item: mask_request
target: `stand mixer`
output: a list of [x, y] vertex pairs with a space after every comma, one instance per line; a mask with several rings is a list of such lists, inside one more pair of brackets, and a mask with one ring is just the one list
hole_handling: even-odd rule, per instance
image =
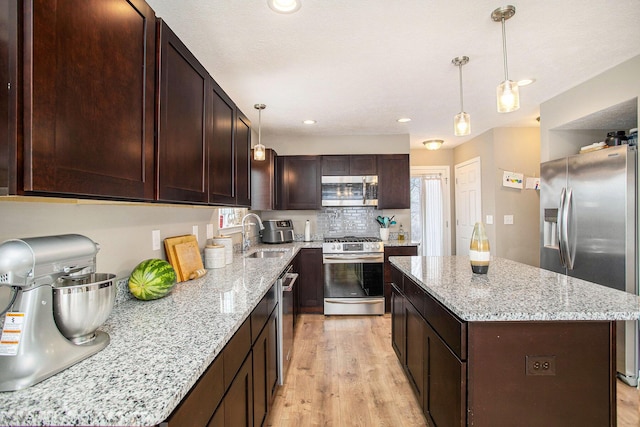
[[[0, 244], [0, 286], [11, 287], [12, 293], [6, 315], [0, 314], [0, 321], [3, 326], [0, 341], [0, 391], [11, 391], [26, 388], [47, 378], [100, 351], [110, 343], [109, 334], [96, 330], [109, 316], [115, 300], [115, 275], [95, 273], [96, 255], [99, 250], [99, 245], [83, 235], [69, 234], [64, 235], [8, 240]], [[2, 301], [0, 310], [6, 308]]]

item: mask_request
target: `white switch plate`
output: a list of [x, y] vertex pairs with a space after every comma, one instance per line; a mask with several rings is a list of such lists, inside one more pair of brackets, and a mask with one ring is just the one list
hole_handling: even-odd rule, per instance
[[160, 250], [161, 248], [161, 239], [160, 230], [152, 230], [152, 250]]
[[504, 215], [504, 224], [507, 225], [513, 225], [514, 221], [514, 219], [513, 215]]
[[213, 238], [214, 236], [214, 231], [213, 224], [207, 224], [206, 229], [206, 238], [209, 239]]
[[492, 225], [493, 223], [493, 215], [486, 215], [486, 221], [485, 221], [487, 225]]
[[195, 224], [192, 228], [192, 234], [195, 235], [197, 242], [198, 240], [198, 226], [196, 225]]

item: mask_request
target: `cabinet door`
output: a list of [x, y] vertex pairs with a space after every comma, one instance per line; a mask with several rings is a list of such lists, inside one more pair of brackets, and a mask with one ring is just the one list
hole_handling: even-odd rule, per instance
[[423, 403], [424, 398], [425, 344], [427, 326], [426, 322], [408, 300], [405, 300], [404, 308], [405, 306], [406, 356], [406, 370], [409, 381], [417, 397], [419, 402]]
[[322, 261], [322, 249], [310, 248], [308, 249], [302, 249], [299, 254], [300, 259], [299, 264], [299, 278], [296, 285], [299, 289], [299, 296], [300, 313], [323, 313], [324, 305], [324, 271]]
[[402, 366], [406, 366], [405, 335], [405, 325], [406, 321], [404, 305], [405, 304], [404, 297], [396, 287], [392, 284], [391, 289], [391, 317], [392, 329], [391, 334], [392, 342], [392, 346]]
[[384, 278], [385, 312], [390, 312], [391, 283], [395, 280], [392, 276], [392, 272], [394, 268], [389, 261], [389, 256], [413, 256], [417, 255], [417, 246], [385, 246], [384, 251], [384, 259], [383, 276]]
[[377, 155], [349, 155], [350, 171], [350, 175], [377, 175]]
[[159, 104], [157, 156], [158, 165], [157, 174], [159, 200], [198, 203], [206, 203], [207, 199], [205, 158], [206, 152], [206, 126], [208, 83], [209, 77], [206, 70], [197, 60], [169, 27], [160, 19], [158, 29], [160, 36]]
[[0, 2], [0, 81], [8, 83], [7, 90], [0, 91], [0, 195], [17, 194], [19, 188], [22, 193], [23, 184], [22, 177], [22, 138], [18, 139], [18, 125], [17, 120], [18, 108], [17, 104], [19, 96], [18, 73], [18, 12], [19, 6], [17, 0]]
[[251, 161], [251, 210], [271, 210], [275, 209], [275, 161], [278, 154], [272, 149], [267, 148], [265, 151], [265, 161], [259, 161], [253, 160], [253, 149], [250, 155]]
[[410, 175], [409, 154], [395, 154], [393, 155], [378, 155], [378, 209], [406, 209], [410, 208]]
[[242, 365], [234, 380], [231, 384], [223, 401], [224, 405], [224, 426], [253, 427], [253, 385], [252, 362], [251, 354], [249, 354]]
[[232, 101], [214, 81], [210, 78], [211, 112], [209, 118], [208, 141], [207, 146], [209, 198], [209, 203], [232, 205], [236, 203], [235, 181], [236, 165], [236, 157], [234, 145], [234, 128], [236, 107]]
[[349, 175], [350, 171], [350, 163], [348, 155], [323, 155], [322, 158], [322, 176], [345, 176]]
[[156, 35], [155, 13], [143, 0], [25, 0], [24, 34], [25, 59], [24, 128], [25, 157], [24, 191], [115, 198], [152, 200], [154, 196], [154, 114]]
[[266, 377], [267, 379], [268, 405], [269, 409], [275, 397], [278, 385], [280, 373], [278, 367], [278, 326], [279, 312], [277, 307], [273, 312], [265, 328], [268, 336], [267, 341], [267, 373]]
[[254, 413], [253, 417], [255, 426], [262, 426], [266, 419], [277, 388], [278, 380], [277, 327], [278, 311], [276, 308], [272, 313], [267, 323], [254, 344], [253, 349], [253, 408]]
[[427, 326], [425, 333], [425, 362], [423, 404], [424, 415], [429, 419], [430, 424], [440, 427], [460, 427], [466, 425], [466, 397], [467, 393], [466, 380], [466, 362], [460, 361], [441, 339], [433, 329]]
[[277, 160], [278, 177], [277, 202], [279, 205], [278, 209], [302, 210], [309, 209], [321, 209], [321, 165], [320, 156], [280, 156]]
[[236, 179], [235, 183], [236, 189], [236, 200], [235, 204], [239, 206], [251, 207], [251, 160], [250, 156], [251, 152], [251, 124], [247, 117], [239, 110], [236, 111], [236, 118], [235, 139], [234, 143], [236, 151]]

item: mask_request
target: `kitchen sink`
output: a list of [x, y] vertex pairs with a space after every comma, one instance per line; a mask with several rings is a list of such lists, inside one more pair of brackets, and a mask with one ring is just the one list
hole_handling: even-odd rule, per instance
[[252, 253], [246, 256], [249, 258], [282, 258], [287, 251], [285, 250], [259, 250], [257, 251]]

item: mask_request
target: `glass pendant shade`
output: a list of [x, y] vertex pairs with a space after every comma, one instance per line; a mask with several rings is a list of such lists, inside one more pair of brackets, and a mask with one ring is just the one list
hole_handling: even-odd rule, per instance
[[469, 135], [471, 126], [470, 121], [470, 114], [463, 112], [459, 112], [454, 118], [454, 132], [455, 136], [462, 136]]
[[254, 151], [253, 156], [254, 160], [259, 161], [264, 161], [265, 159], [265, 146], [259, 143], [254, 146]]
[[265, 161], [265, 146], [261, 142], [261, 114], [262, 110], [266, 108], [266, 104], [254, 104], [254, 108], [258, 110], [259, 115], [258, 134], [258, 143], [254, 147], [253, 159], [256, 161]]
[[507, 80], [500, 83], [497, 87], [497, 111], [501, 113], [506, 113], [518, 110], [520, 106], [519, 99], [519, 87], [516, 81]]

